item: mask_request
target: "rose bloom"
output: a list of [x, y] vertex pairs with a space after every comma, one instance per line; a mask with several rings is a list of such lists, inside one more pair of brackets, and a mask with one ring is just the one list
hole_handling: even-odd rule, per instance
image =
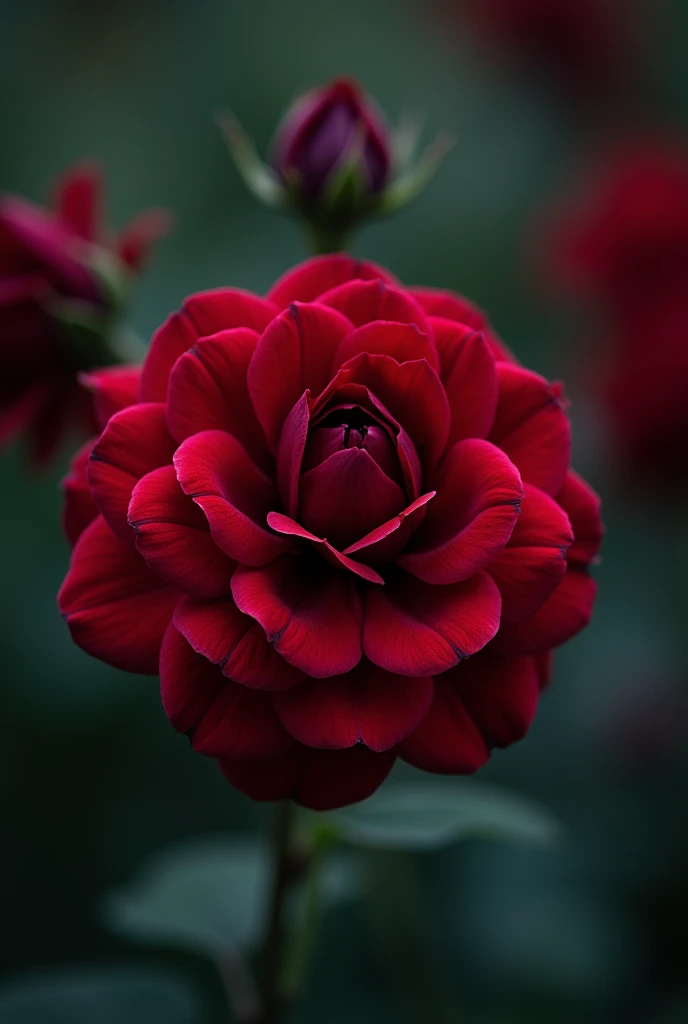
[[[216, 758], [230, 783], [257, 800], [293, 799], [317, 810], [361, 800], [379, 787], [398, 757], [428, 772], [470, 774], [486, 762], [493, 747], [507, 746], [526, 734], [549, 673], [550, 653], [589, 622], [596, 587], [587, 570], [601, 542], [599, 500], [569, 468], [571, 434], [559, 387], [513, 362], [479, 310], [452, 293], [402, 287], [385, 269], [342, 255], [312, 259], [286, 274], [264, 298], [229, 288], [194, 295], [155, 333], [132, 404], [112, 414], [89, 457], [82, 451], [67, 482], [67, 525], [77, 541], [58, 603], [76, 642], [87, 652], [125, 670], [161, 675], [162, 702], [171, 722], [201, 753]], [[94, 384], [103, 408], [128, 400], [102, 377]]]
[[[167, 215], [153, 210], [134, 219], [112, 243], [104, 237], [100, 223], [101, 176], [97, 168], [83, 165], [75, 167], [57, 184], [54, 213], [14, 196], [0, 197], [0, 446], [25, 432], [31, 457], [39, 464], [53, 455], [67, 429], [74, 426], [85, 434], [94, 429], [90, 395], [79, 386], [77, 375], [103, 363], [116, 361], [104, 344], [116, 309], [116, 297], [112, 295], [105, 277], [123, 283], [141, 269], [153, 241], [167, 228]], [[91, 331], [87, 342], [70, 340], [68, 322], [74, 318], [87, 321]]]
[[545, 250], [546, 274], [553, 288], [587, 300], [600, 320], [601, 342], [587, 360], [586, 381], [599, 397], [607, 414], [621, 456], [631, 474], [646, 477], [669, 491], [682, 483], [675, 466], [685, 459], [688, 448], [688, 196], [688, 148], [676, 142], [650, 140], [625, 147], [606, 156], [553, 215], [549, 223]]

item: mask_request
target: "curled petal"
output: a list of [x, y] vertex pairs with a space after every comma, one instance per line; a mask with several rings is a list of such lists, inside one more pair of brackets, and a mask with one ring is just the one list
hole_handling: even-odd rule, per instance
[[601, 502], [594, 490], [573, 471], [568, 471], [562, 488], [556, 497], [558, 503], [569, 517], [575, 538], [567, 551], [568, 563], [584, 567], [590, 564], [598, 553], [604, 533], [601, 517]]
[[360, 801], [371, 795], [384, 781], [394, 764], [395, 756], [393, 752], [375, 753], [361, 744], [345, 750], [325, 751], [310, 749], [300, 746], [283, 757], [250, 762], [221, 759], [219, 763], [223, 774], [234, 787], [257, 801], [273, 801], [289, 798], [306, 807], [318, 811], [326, 811]]
[[64, 498], [62, 517], [62, 524], [64, 532], [71, 546], [73, 546], [83, 531], [99, 514], [91, 493], [87, 478], [87, 467], [95, 440], [92, 438], [79, 448], [71, 460], [68, 473], [60, 483]]
[[486, 441], [470, 439], [458, 443], [448, 452], [438, 472], [436, 480], [437, 495], [414, 538], [410, 549], [399, 557], [398, 563], [418, 578], [434, 584], [447, 584], [466, 579], [490, 564], [508, 542], [518, 518], [523, 491], [518, 470], [502, 451]]
[[525, 483], [531, 483], [552, 496], [557, 494], [564, 483], [570, 460], [570, 424], [562, 406], [559, 389], [538, 375], [513, 365], [502, 363], [497, 366], [499, 381], [499, 397], [497, 411], [489, 440], [504, 450], [518, 468]]
[[541, 654], [564, 643], [584, 628], [590, 621], [597, 587], [594, 580], [576, 566], [571, 566], [552, 594], [532, 617], [517, 625], [500, 631], [495, 641], [495, 649], [503, 653], [516, 655]]
[[308, 746], [323, 749], [343, 749], [361, 743], [378, 752], [388, 750], [399, 742], [414, 729], [427, 712], [432, 700], [433, 684], [429, 677], [415, 678], [393, 675], [363, 660], [351, 673], [324, 680], [308, 680], [294, 690], [275, 696], [275, 708], [283, 724], [293, 737]]
[[170, 373], [177, 359], [199, 339], [231, 328], [244, 327], [261, 333], [277, 313], [277, 308], [269, 301], [238, 289], [222, 288], [196, 294], [189, 297], [178, 312], [173, 313], [153, 336], [150, 347], [142, 368], [140, 388], [140, 399], [145, 402], [165, 402], [167, 395], [167, 387]]
[[446, 586], [432, 586], [400, 572], [395, 579], [388, 579], [385, 588], [368, 588], [364, 597], [363, 651], [370, 660], [391, 672], [417, 677], [441, 673], [482, 648], [494, 637], [499, 626], [501, 599], [497, 587], [486, 573], [479, 573], [468, 580]]
[[281, 724], [275, 712], [271, 696], [245, 687], [226, 678], [217, 667], [194, 651], [174, 625], [169, 625], [163, 640], [160, 659], [161, 695], [164, 709], [173, 727], [188, 736], [195, 750], [208, 756], [246, 759], [278, 757], [294, 747], [294, 741]]
[[120, 410], [137, 403], [140, 374], [140, 366], [113, 366], [94, 370], [80, 376], [80, 383], [93, 394], [94, 411], [99, 428], [102, 430], [113, 415]]
[[320, 547], [325, 558], [336, 567], [347, 569], [360, 577], [373, 583], [384, 584], [383, 578], [367, 565], [355, 561], [332, 546], [326, 539], [316, 536], [292, 519], [280, 513], [272, 512], [267, 517], [269, 525], [277, 532], [290, 536], [302, 538]]
[[74, 548], [69, 571], [58, 596], [58, 606], [69, 627], [73, 640], [87, 653], [113, 666], [128, 671], [155, 675], [158, 670], [158, 661], [161, 642], [179, 597], [179, 592], [166, 585], [149, 569], [136, 549], [118, 540], [101, 515], [85, 529]]
[[161, 579], [185, 592], [208, 598], [216, 597], [229, 593], [231, 576], [236, 563], [226, 556], [216, 545], [211, 535], [207, 520], [200, 508], [181, 490], [173, 465], [168, 465], [153, 471], [142, 478], [133, 490], [128, 513], [129, 524], [135, 532], [137, 547], [149, 565]]
[[87, 472], [88, 480], [95, 503], [113, 531], [123, 540], [132, 542], [134, 538], [127, 520], [128, 507], [134, 485], [147, 473], [171, 462], [175, 446], [168, 432], [165, 417], [165, 406], [161, 403], [146, 403], [127, 407], [111, 417], [92, 452]]
[[432, 491], [420, 496], [400, 513], [381, 525], [347, 548], [345, 554], [359, 553], [360, 557], [373, 564], [390, 561], [405, 544], [422, 519], [425, 514], [425, 507], [435, 496], [436, 492]]
[[285, 661], [267, 641], [263, 629], [255, 620], [239, 611], [231, 597], [210, 601], [184, 596], [176, 608], [174, 620], [176, 626], [196, 652], [220, 668], [225, 676], [253, 689], [277, 691], [296, 685], [304, 678], [304, 674]]
[[471, 774], [483, 765], [489, 757], [489, 750], [481, 733], [462, 700], [460, 685], [453, 683], [451, 678], [458, 677], [464, 666], [460, 665], [456, 673], [446, 673], [435, 678], [433, 702], [428, 712], [414, 731], [402, 741], [397, 751], [405, 761], [423, 770], [441, 774]]
[[519, 517], [507, 546], [490, 565], [488, 571], [499, 587], [502, 597], [502, 627], [512, 625], [533, 615], [560, 583], [566, 571], [566, 552], [573, 539], [571, 525], [565, 512], [555, 501], [537, 488], [527, 483], [524, 488], [524, 499]]
[[174, 456], [174, 464], [179, 482], [185, 494], [191, 497], [206, 515], [214, 541], [229, 557], [249, 565], [262, 565], [284, 553], [289, 544], [264, 527], [267, 513], [277, 500], [273, 484], [258, 468], [238, 441], [230, 435], [218, 430], [208, 430], [190, 437], [179, 447]]
[[170, 433], [178, 443], [195, 434], [208, 429], [222, 430], [237, 438], [255, 461], [263, 468], [269, 465], [265, 440], [248, 392], [247, 370], [259, 337], [256, 331], [245, 328], [234, 328], [199, 340], [178, 359], [171, 372], [168, 385], [167, 418]]
[[385, 269], [372, 262], [358, 260], [344, 253], [315, 257], [303, 262], [280, 278], [268, 294], [268, 299], [281, 309], [295, 301], [312, 302], [318, 299], [320, 295], [346, 282], [353, 280], [381, 280], [391, 284], [396, 284], [394, 277]]
[[272, 451], [276, 453], [282, 428], [292, 407], [306, 390], [318, 395], [331, 380], [331, 368], [335, 353], [341, 341], [353, 329], [350, 321], [334, 310], [322, 305], [295, 302], [273, 320], [261, 336], [250, 363], [247, 374], [248, 388], [258, 418]]
[[415, 324], [386, 321], [372, 321], [356, 329], [341, 342], [334, 357], [333, 370], [337, 369], [345, 362], [357, 355], [365, 353], [390, 356], [400, 363], [413, 360], [426, 359], [435, 372], [439, 371], [439, 360], [435, 346], [430, 336], [419, 329]]
[[488, 748], [508, 746], [524, 737], [530, 727], [537, 709], [540, 691], [540, 681], [535, 659], [531, 657], [504, 657], [494, 652], [491, 647], [447, 673], [447, 677], [455, 686], [463, 703], [482, 735]]
[[492, 426], [497, 406], [498, 394], [498, 380], [495, 359], [483, 334], [449, 320], [433, 319], [432, 325], [441, 361], [441, 378], [446, 391], [452, 416], [448, 444], [467, 438], [486, 438]]
[[361, 612], [358, 594], [352, 581], [327, 566], [310, 565], [302, 558], [286, 556], [260, 568], [238, 567], [232, 579], [232, 592], [238, 608], [261, 624], [269, 641], [283, 658], [309, 675], [318, 678], [342, 674], [354, 668], [361, 658]]
[[356, 327], [375, 321], [391, 321], [408, 324], [413, 324], [423, 333], [430, 334], [426, 315], [422, 308], [408, 291], [394, 287], [380, 280], [362, 281], [347, 282], [321, 295], [318, 301], [342, 312]]
[[279, 493], [283, 504], [290, 516], [296, 515], [298, 510], [299, 484], [310, 419], [308, 392], [304, 392], [298, 402], [292, 407], [281, 432], [277, 456], [277, 476]]

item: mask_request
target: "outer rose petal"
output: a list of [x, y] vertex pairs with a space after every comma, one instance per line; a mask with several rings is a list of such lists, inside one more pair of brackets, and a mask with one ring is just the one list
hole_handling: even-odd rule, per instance
[[393, 766], [395, 758], [393, 752], [377, 753], [359, 745], [346, 750], [322, 751], [300, 747], [281, 758], [251, 762], [221, 759], [219, 763], [224, 775], [233, 786], [256, 801], [271, 801], [291, 798], [300, 804], [313, 810], [326, 811], [360, 801], [371, 795], [383, 782]]
[[351, 322], [334, 310], [318, 304], [306, 304], [296, 302], [274, 319], [262, 335], [256, 347], [247, 372], [248, 389], [258, 418], [272, 451], [276, 453], [282, 428], [293, 406], [307, 389], [318, 395], [330, 381], [334, 355], [341, 342], [352, 330]]
[[392, 284], [396, 283], [395, 279], [386, 269], [371, 262], [358, 260], [346, 254], [341, 253], [313, 258], [302, 263], [279, 279], [267, 295], [268, 299], [280, 308], [285, 308], [293, 301], [310, 302], [315, 301], [323, 293], [350, 280], [382, 280]]
[[238, 441], [230, 435], [218, 430], [208, 430], [188, 438], [177, 450], [174, 456], [174, 466], [183, 491], [193, 499], [206, 515], [214, 541], [229, 557], [248, 565], [263, 565], [289, 550], [289, 542], [267, 529], [267, 514], [277, 501], [272, 481], [261, 472]]
[[478, 573], [469, 580], [441, 587], [428, 585], [404, 573], [399, 573], [398, 577], [390, 580], [384, 588], [368, 588], [364, 601], [363, 651], [370, 660], [391, 672], [417, 677], [444, 672], [464, 658], [474, 654], [494, 637], [499, 626], [501, 598], [497, 587], [486, 573]]
[[56, 212], [64, 224], [77, 235], [88, 242], [96, 242], [100, 238], [102, 223], [101, 201], [103, 189], [103, 172], [99, 165], [92, 163], [83, 163], [75, 166], [56, 184], [54, 204]]
[[128, 671], [154, 675], [158, 672], [158, 658], [163, 635], [170, 621], [179, 596], [178, 592], [165, 584], [148, 568], [136, 549], [120, 541], [110, 529], [102, 517], [98, 517], [82, 534], [74, 550], [69, 572], [58, 595], [58, 606], [69, 627], [73, 640], [87, 653], [113, 666]]
[[301, 558], [286, 556], [261, 568], [251, 569], [240, 565], [232, 578], [232, 592], [238, 608], [261, 624], [268, 639], [283, 658], [309, 675], [320, 678], [346, 673], [357, 665], [361, 657], [361, 618], [360, 601], [353, 582], [325, 565], [310, 565]]
[[173, 727], [179, 732], [187, 734], [195, 750], [207, 756], [246, 759], [281, 756], [294, 746], [294, 741], [281, 724], [275, 712], [270, 695], [251, 690], [226, 678], [217, 667], [195, 652], [174, 626], [170, 624], [163, 640], [160, 658], [161, 695], [164, 709]]
[[422, 333], [430, 334], [427, 318], [422, 308], [415, 300], [408, 291], [400, 287], [396, 288], [379, 280], [366, 282], [360, 281], [351, 281], [322, 294], [319, 298], [320, 302], [340, 311], [357, 327], [375, 321], [392, 321], [415, 325]]
[[574, 472], [569, 470], [563, 487], [557, 495], [556, 500], [568, 515], [573, 528], [574, 540], [567, 552], [567, 558], [570, 564], [586, 566], [594, 559], [600, 547], [604, 532], [601, 519], [600, 499], [593, 489]]
[[410, 291], [429, 316], [454, 320], [483, 333], [495, 359], [515, 362], [513, 355], [495, 333], [486, 314], [466, 298], [450, 291], [428, 288], [411, 288]]
[[439, 372], [439, 360], [435, 346], [430, 336], [422, 331], [414, 324], [385, 321], [372, 321], [356, 329], [342, 341], [335, 355], [333, 366], [333, 371], [339, 368], [343, 363], [357, 355], [363, 353], [392, 356], [397, 362], [426, 359], [435, 371]]
[[180, 310], [172, 314], [153, 336], [150, 347], [142, 368], [140, 388], [140, 397], [143, 402], [166, 401], [169, 374], [177, 359], [200, 338], [209, 336], [230, 328], [246, 327], [261, 333], [278, 312], [273, 304], [250, 293], [236, 289], [224, 288], [198, 293], [187, 298]]
[[94, 411], [99, 428], [103, 430], [111, 416], [122, 409], [137, 403], [140, 374], [140, 366], [115, 366], [96, 369], [80, 376], [80, 383], [93, 394]]
[[398, 563], [409, 572], [428, 583], [447, 584], [466, 579], [490, 564], [508, 542], [518, 518], [523, 491], [518, 471], [505, 454], [487, 441], [469, 439], [456, 444], [447, 454], [434, 481], [437, 491], [436, 499], [429, 505], [425, 519], [415, 535], [410, 549], [398, 558]]
[[483, 737], [461, 699], [459, 686], [449, 680], [450, 672], [434, 678], [434, 698], [430, 710], [418, 726], [398, 747], [398, 752], [405, 761], [425, 771], [448, 774], [472, 774], [488, 760], [489, 752]]
[[170, 432], [178, 443], [199, 432], [209, 429], [223, 430], [238, 439], [252, 457], [263, 469], [270, 466], [263, 432], [256, 417], [248, 391], [246, 374], [259, 337], [256, 332], [245, 328], [235, 328], [200, 340], [178, 359], [171, 372], [168, 384], [167, 419]]
[[454, 685], [470, 715], [482, 734], [488, 748], [508, 746], [524, 737], [531, 724], [537, 709], [540, 691], [539, 677], [534, 658], [503, 657], [495, 653], [490, 647], [475, 657], [466, 661], [447, 673], [447, 679]]
[[231, 576], [236, 564], [219, 549], [212, 539], [207, 520], [203, 513], [181, 489], [173, 465], [168, 465], [153, 471], [142, 478], [134, 488], [129, 506], [128, 520], [136, 535], [136, 545], [149, 566], [162, 580], [188, 593], [207, 598], [217, 597], [229, 593]]
[[495, 360], [482, 333], [476, 332], [452, 321], [433, 318], [431, 322], [441, 361], [441, 378], [447, 394], [452, 416], [449, 438], [449, 444], [465, 438], [483, 438], [487, 436], [493, 424], [498, 398], [498, 381]]
[[521, 473], [524, 483], [531, 483], [551, 495], [556, 495], [564, 483], [570, 460], [570, 425], [560, 400], [560, 389], [534, 373], [506, 363], [500, 363], [498, 367], [499, 385], [499, 398], [496, 416], [489, 439], [508, 454]]
[[579, 568], [571, 566], [559, 585], [533, 617], [518, 625], [501, 631], [495, 640], [495, 649], [506, 654], [522, 655], [543, 653], [564, 643], [583, 629], [590, 621], [596, 590], [596, 582]]
[[432, 701], [433, 685], [429, 677], [413, 679], [391, 674], [363, 660], [351, 673], [324, 680], [308, 680], [295, 689], [278, 695], [274, 698], [276, 711], [284, 725], [294, 738], [308, 746], [324, 749], [349, 748], [360, 742], [378, 752], [389, 749], [399, 742], [415, 728], [427, 712]]
[[134, 537], [127, 521], [128, 508], [133, 488], [140, 478], [156, 468], [171, 463], [175, 446], [167, 430], [164, 405], [159, 402], [131, 406], [113, 415], [93, 449], [87, 472], [88, 480], [94, 500], [111, 529], [123, 540], [132, 542]]
[[537, 488], [526, 483], [521, 513], [507, 546], [487, 569], [498, 585], [502, 596], [502, 627], [509, 626], [532, 616], [559, 584], [566, 571], [566, 551], [573, 539], [571, 525], [565, 512], [555, 501]]
[[86, 476], [87, 466], [95, 441], [92, 437], [76, 452], [71, 461], [68, 473], [61, 482], [61, 487], [64, 497], [62, 516], [62, 524], [64, 532], [71, 546], [73, 546], [83, 531], [99, 514], [91, 493]]
[[239, 611], [231, 597], [209, 602], [185, 595], [177, 606], [174, 619], [175, 625], [195, 651], [219, 667], [225, 676], [253, 689], [277, 691], [296, 685], [303, 680], [304, 674], [284, 660], [268, 642], [261, 626], [253, 619]]

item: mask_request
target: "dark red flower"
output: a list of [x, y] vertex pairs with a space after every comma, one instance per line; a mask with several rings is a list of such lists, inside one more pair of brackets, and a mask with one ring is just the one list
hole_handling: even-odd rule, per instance
[[604, 403], [628, 469], [675, 489], [685, 475], [676, 471], [688, 451], [688, 179], [688, 149], [678, 144], [651, 142], [617, 151], [592, 171], [588, 180], [551, 220], [546, 251], [547, 274], [555, 287], [587, 299], [598, 311], [603, 325], [601, 342], [589, 358], [587, 377]]
[[[402, 287], [384, 269], [340, 255], [308, 261], [282, 278], [265, 298], [226, 288], [193, 296], [157, 331], [142, 370], [137, 403], [112, 414], [87, 463], [88, 492], [99, 514], [81, 533], [58, 602], [76, 642], [89, 653], [126, 670], [161, 674], [163, 704], [172, 723], [200, 752], [218, 759], [228, 780], [257, 800], [293, 799], [322, 810], [365, 798], [383, 781], [397, 755], [422, 769], [443, 773], [470, 773], [485, 763], [492, 747], [508, 745], [526, 734], [549, 671], [550, 652], [587, 624], [596, 588], [587, 571], [600, 543], [599, 501], [569, 467], [569, 426], [558, 387], [511, 361], [481, 314], [457, 295]], [[71, 532], [86, 519], [83, 476], [70, 482], [67, 504], [76, 499]]]
[[54, 213], [12, 196], [0, 197], [0, 445], [25, 431], [33, 459], [40, 462], [51, 456], [69, 425], [76, 425], [83, 431], [93, 429], [90, 397], [78, 384], [78, 373], [116, 360], [107, 344], [121, 297], [112, 291], [124, 287], [128, 278], [141, 269], [152, 243], [166, 228], [167, 215], [153, 210], [134, 220], [112, 244], [104, 238], [100, 221], [101, 175], [95, 167], [75, 167], [57, 186]]
[[299, 99], [289, 111], [279, 127], [275, 141], [272, 164], [286, 186], [295, 188], [304, 202], [317, 202], [334, 178], [352, 162], [360, 179], [360, 190], [369, 197], [379, 194], [388, 182], [391, 169], [391, 145], [382, 116], [357, 83], [347, 79], [338, 79], [326, 86], [311, 90]]

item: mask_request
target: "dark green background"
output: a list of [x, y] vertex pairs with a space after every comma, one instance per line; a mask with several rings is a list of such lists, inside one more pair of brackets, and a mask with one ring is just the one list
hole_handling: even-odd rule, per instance
[[[603, 494], [608, 535], [598, 575], [600, 594], [593, 625], [559, 653], [556, 678], [526, 742], [496, 755], [482, 775], [545, 801], [566, 826], [566, 842], [555, 852], [517, 851], [476, 842], [414, 860], [425, 931], [411, 923], [395, 945], [379, 927], [375, 901], [335, 911], [325, 924], [308, 988], [293, 1021], [390, 1021], [426, 1019], [489, 1024], [631, 1020], [664, 1024], [688, 1020], [688, 830], [686, 826], [686, 522], [684, 510], [618, 480], [599, 411], [589, 405], [581, 385], [594, 331], [580, 311], [558, 308], [539, 292], [532, 257], [541, 206], [573, 179], [590, 151], [591, 132], [583, 116], [549, 90], [498, 68], [470, 36], [412, 0], [351, 0], [337, 5], [316, 0], [152, 0], [111, 4], [1, 0], [0, 5], [0, 187], [43, 201], [55, 176], [79, 157], [96, 156], [107, 166], [113, 224], [148, 206], [170, 206], [177, 224], [141, 283], [131, 313], [132, 324], [146, 337], [191, 291], [228, 284], [264, 291], [287, 267], [308, 255], [297, 226], [259, 208], [244, 192], [213, 122], [214, 112], [231, 106], [264, 149], [286, 102], [298, 91], [338, 73], [358, 76], [394, 121], [405, 108], [426, 114], [428, 139], [442, 127], [455, 135], [456, 147], [427, 193], [406, 213], [362, 232], [354, 251], [385, 263], [405, 282], [457, 288], [484, 306], [519, 359], [546, 375], [566, 377], [573, 402], [577, 466]], [[195, 755], [164, 719], [155, 680], [127, 676], [91, 660], [73, 646], [54, 606], [69, 554], [60, 534], [58, 484], [70, 453], [45, 476], [31, 476], [20, 447], [2, 455], [0, 619], [1, 711], [0, 961], [4, 974], [93, 960], [169, 961], [111, 936], [98, 923], [98, 898], [133, 875], [145, 858], [177, 837], [262, 827], [266, 813], [226, 787], [213, 763]], [[680, 127], [688, 109], [685, 4], [655, 5], [658, 24], [648, 59], [654, 71], [643, 114], [651, 124]], [[670, 719], [646, 757], [626, 736], [632, 722], [651, 723], [663, 714]], [[181, 967], [204, 994], [207, 1020], [213, 1019], [214, 975], [200, 963], [182, 960]], [[406, 867], [391, 884], [406, 890]]]

